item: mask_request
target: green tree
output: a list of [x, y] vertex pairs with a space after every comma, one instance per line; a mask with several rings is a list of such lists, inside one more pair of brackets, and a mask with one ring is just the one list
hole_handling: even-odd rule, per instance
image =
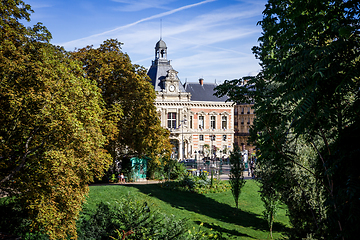
[[272, 232], [273, 225], [275, 221], [275, 217], [278, 209], [280, 196], [275, 190], [270, 187], [269, 189], [265, 189], [263, 184], [260, 194], [261, 194], [261, 198], [264, 204], [265, 209], [263, 212], [264, 219], [268, 222], [269, 229], [269, 233], [272, 240], [273, 239]]
[[203, 147], [203, 155], [206, 157], [210, 157], [211, 153], [210, 155], [210, 145], [206, 144], [204, 144]]
[[52, 35], [40, 24], [27, 28], [18, 21], [22, 19], [29, 20], [31, 9], [29, 5], [25, 5], [22, 1], [2, 1], [0, 5], [1, 20], [0, 25], [0, 147], [0, 190], [14, 196], [29, 213], [33, 228], [47, 233], [51, 239], [58, 239], [65, 238], [68, 234], [76, 237], [75, 221], [87, 194], [88, 188], [87, 184], [93, 180], [94, 176], [100, 176], [110, 163], [110, 156], [103, 148], [105, 141], [101, 128], [103, 119], [102, 102], [98, 87], [92, 82], [82, 77], [83, 73], [80, 65], [70, 59], [64, 50], [48, 43]]
[[256, 118], [251, 133], [251, 140], [256, 142], [259, 155], [257, 166], [262, 166], [262, 180], [273, 186], [281, 195], [281, 199], [288, 205], [290, 218], [293, 228], [292, 238], [302, 238], [313, 233], [316, 237], [335, 238], [353, 238], [358, 235], [359, 230], [351, 226], [359, 225], [360, 220], [359, 213], [360, 180], [359, 172], [355, 170], [356, 156], [360, 149], [352, 141], [359, 131], [359, 91], [360, 87], [359, 44], [359, 2], [354, 0], [306, 1], [269, 0], [265, 7], [263, 20], [259, 22], [263, 30], [263, 34], [259, 39], [260, 45], [252, 49], [261, 63], [262, 71], [244, 87], [236, 87], [242, 79], [229, 81], [219, 88], [219, 95], [228, 93], [237, 101], [255, 101]]
[[107, 117], [108, 121], [115, 124], [116, 126], [104, 131], [107, 133], [109, 141], [107, 147], [114, 159], [121, 157], [121, 155], [132, 154], [139, 156], [145, 155], [153, 159], [149, 164], [150, 171], [160, 165], [160, 158], [163, 157], [169, 159], [172, 147], [169, 140], [169, 132], [161, 127], [154, 103], [156, 95], [144, 68], [135, 64], [132, 64], [129, 56], [121, 51], [121, 43], [113, 39], [104, 41], [96, 50], [91, 45], [72, 53], [74, 59], [81, 61], [87, 77], [96, 82], [101, 90], [102, 95], [105, 102]]
[[230, 156], [230, 167], [229, 180], [231, 187], [232, 194], [234, 198], [236, 206], [237, 209], [238, 207], [238, 200], [241, 193], [241, 188], [245, 185], [244, 174], [245, 167], [239, 146], [234, 144], [234, 149]]

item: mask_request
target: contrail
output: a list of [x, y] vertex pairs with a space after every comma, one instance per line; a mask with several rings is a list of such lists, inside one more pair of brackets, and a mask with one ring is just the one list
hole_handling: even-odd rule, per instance
[[78, 41], [79, 41], [91, 38], [97, 37], [111, 33], [116, 31], [125, 29], [146, 21], [167, 16], [180, 11], [194, 7], [211, 2], [217, 1], [215, 0], [206, 0], [198, 3], [188, 5], [162, 13], [158, 14], [145, 18], [139, 20], [135, 22], [122, 26], [115, 28], [111, 30], [96, 34], [86, 37], [70, 41], [63, 44], [60, 45], [66, 45], [74, 43]]

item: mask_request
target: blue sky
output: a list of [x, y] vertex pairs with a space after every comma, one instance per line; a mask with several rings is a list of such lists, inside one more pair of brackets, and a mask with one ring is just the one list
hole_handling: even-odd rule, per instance
[[[32, 23], [41, 22], [52, 32], [53, 39], [51, 43], [62, 46], [69, 51], [89, 45], [97, 47], [106, 39], [115, 38], [124, 43], [123, 51], [128, 53], [133, 63], [149, 68], [154, 57], [154, 48], [161, 35], [168, 48], [168, 57], [173, 67], [177, 71], [181, 81], [196, 82], [201, 77], [207, 82], [215, 82], [220, 83], [227, 79], [229, 80], [255, 74], [260, 70], [259, 62], [252, 53], [251, 48], [258, 44], [258, 39], [261, 35], [261, 27], [256, 24], [262, 19], [262, 11], [264, 10], [265, 0], [246, 0], [242, 1], [230, 0], [78, 0], [24, 0], [35, 12], [31, 15]], [[162, 26], [160, 34], [160, 21]]]

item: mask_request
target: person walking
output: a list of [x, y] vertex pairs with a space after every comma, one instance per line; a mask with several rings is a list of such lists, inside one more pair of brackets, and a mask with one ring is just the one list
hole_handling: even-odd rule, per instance
[[251, 177], [254, 178], [255, 178], [254, 172], [255, 168], [255, 164], [253, 160], [254, 159], [251, 159], [250, 164]]
[[120, 176], [121, 182], [122, 183], [127, 183], [125, 182], [125, 178], [122, 172]]

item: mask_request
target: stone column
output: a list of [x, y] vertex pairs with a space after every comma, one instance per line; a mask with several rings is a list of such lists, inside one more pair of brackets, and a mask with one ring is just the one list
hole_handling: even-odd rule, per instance
[[177, 160], [184, 160], [183, 157], [184, 157], [183, 154], [183, 143], [181, 138], [179, 141], [179, 146], [178, 153], [179, 159]]

